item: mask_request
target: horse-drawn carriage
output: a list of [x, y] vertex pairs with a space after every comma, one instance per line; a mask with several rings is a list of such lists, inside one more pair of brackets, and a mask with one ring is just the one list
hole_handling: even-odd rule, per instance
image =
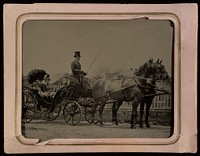
[[[46, 98], [39, 94], [39, 91], [32, 85], [27, 85], [23, 85], [22, 102], [22, 121], [27, 123], [31, 122], [34, 118], [38, 118], [38, 113], [44, 120], [51, 121], [55, 120], [59, 115], [62, 111], [63, 117], [66, 123], [73, 126], [77, 124], [81, 121], [82, 116], [83, 114], [85, 118], [90, 124], [91, 122], [91, 108], [93, 104], [94, 100], [93, 101], [92, 97], [86, 96], [86, 92], [82, 91], [81, 94], [74, 96], [74, 85], [67, 85], [60, 89], [56, 92], [54, 97], [52, 98]], [[37, 77], [34, 81], [38, 81]], [[99, 122], [96, 119], [95, 123]], [[33, 82], [32, 81], [28, 80], [33, 84]]]
[[24, 86], [23, 85], [22, 102], [22, 118], [24, 121], [25, 122], [31, 122], [34, 118], [38, 118], [38, 113], [43, 119], [51, 121], [57, 118], [61, 110], [61, 108], [60, 107], [56, 107], [55, 111], [52, 113], [47, 113], [50, 108], [52, 104], [52, 101], [48, 101], [41, 96], [36, 89], [30, 87]]
[[[143, 127], [143, 123], [142, 119], [144, 107], [145, 102], [147, 106], [146, 113], [146, 126], [149, 127], [148, 120], [148, 116], [150, 107], [153, 99], [156, 94], [156, 86], [155, 81], [160, 80], [166, 79], [169, 77], [164, 67], [158, 59], [157, 63], [150, 59], [149, 61], [144, 64], [134, 71], [133, 75], [124, 78], [120, 80], [113, 80], [99, 79], [95, 82], [91, 88], [88, 81], [80, 85], [86, 85], [83, 87], [77, 88], [77, 85], [69, 84], [57, 91], [54, 97], [51, 101], [47, 101], [38, 94], [30, 89], [22, 95], [28, 96], [31, 100], [32, 106], [34, 111], [39, 110], [41, 115], [43, 119], [50, 121], [56, 119], [61, 111], [64, 119], [69, 125], [75, 125], [79, 123], [81, 119], [82, 114], [84, 114], [86, 120], [90, 123], [96, 123], [99, 121], [102, 126], [103, 122], [102, 118], [104, 106], [110, 101], [109, 103], [113, 103], [112, 110], [112, 119], [117, 125], [117, 112], [124, 101], [132, 103], [131, 128], [135, 128], [135, 125], [138, 105], [141, 103], [142, 108], [140, 112], [141, 113], [140, 120], [140, 127]], [[31, 112], [28, 105], [31, 105], [24, 100], [23, 105], [26, 111], [24, 114]], [[98, 114], [99, 114], [98, 120], [96, 120], [97, 108], [99, 106]], [[33, 119], [35, 113], [32, 111], [34, 115], [30, 115]], [[29, 115], [24, 115], [23, 117], [27, 117]]]

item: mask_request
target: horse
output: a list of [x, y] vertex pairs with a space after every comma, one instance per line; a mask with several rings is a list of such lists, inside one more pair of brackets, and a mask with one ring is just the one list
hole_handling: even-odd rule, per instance
[[[145, 119], [146, 127], [149, 128], [150, 128], [149, 119], [149, 113], [153, 100], [155, 96], [156, 92], [155, 86], [150, 86], [149, 90], [145, 93], [148, 95], [152, 95], [150, 96], [143, 96], [145, 97], [141, 100], [140, 105], [140, 118], [139, 122], [140, 128], [143, 128], [143, 121], [144, 109], [145, 103], [146, 105], [146, 112]], [[112, 108], [112, 122], [113, 122], [117, 125], [118, 125], [117, 114], [118, 111], [123, 102], [124, 101], [117, 101], [113, 103]], [[162, 60], [159, 60], [158, 58], [157, 63], [159, 64], [161, 72], [163, 73], [163, 77], [160, 78], [164, 80], [169, 78], [167, 73], [166, 73], [164, 69], [164, 65], [162, 65]], [[150, 59], [150, 63], [154, 62], [152, 61], [154, 60]]]
[[[142, 100], [140, 104], [140, 121], [139, 119], [140, 128], [143, 128], [143, 121], [144, 107], [146, 103], [146, 108], [145, 123], [147, 128], [150, 128], [151, 127], [149, 123], [149, 112], [154, 98], [156, 93], [156, 90], [159, 90], [153, 87], [150, 88], [152, 89], [148, 90], [150, 91], [145, 94], [150, 95], [152, 96], [145, 96]], [[165, 73], [165, 68], [163, 64], [162, 66], [162, 60], [159, 60], [158, 58], [157, 63], [159, 64], [161, 72], [162, 72], [162, 76], [164, 77], [161, 77], [161, 80], [165, 80], [169, 79], [169, 77], [167, 73], [166, 71]]]
[[[140, 118], [139, 122], [140, 126], [138, 127], [143, 128], [143, 121], [144, 107], [146, 103], [146, 114], [145, 119], [146, 127], [149, 128], [150, 128], [150, 125], [148, 121], [149, 121], [148, 119], [149, 115], [149, 111], [153, 100], [155, 96], [153, 94], [157, 93], [155, 92], [157, 91], [153, 88], [155, 87], [152, 87], [148, 89], [150, 90], [145, 93], [148, 94], [152, 94], [152, 96], [143, 97], [143, 98], [140, 103]], [[116, 124], [117, 126], [118, 124], [117, 113], [119, 109], [123, 102], [122, 100], [120, 101], [115, 101], [112, 106], [112, 122]]]
[[[103, 121], [102, 116], [104, 107], [106, 103], [109, 98], [114, 100], [118, 102], [119, 107], [121, 105], [123, 101], [130, 102], [132, 105], [131, 123], [131, 127], [129, 128], [136, 128], [135, 123], [136, 123], [137, 107], [144, 97], [152, 88], [151, 86], [155, 86], [154, 82], [157, 80], [160, 80], [167, 77], [168, 75], [165, 69], [164, 70], [164, 66], [157, 62], [153, 62], [151, 59], [145, 63], [135, 70], [134, 74], [130, 77], [122, 80], [116, 80], [100, 79], [96, 81], [92, 88], [92, 92], [94, 97], [94, 103], [92, 107], [92, 123], [94, 120], [94, 115], [97, 107], [99, 104], [99, 118], [100, 126], [103, 126]], [[114, 121], [116, 116], [115, 111], [113, 111]], [[116, 104], [117, 103], [112, 104], [115, 106]]]

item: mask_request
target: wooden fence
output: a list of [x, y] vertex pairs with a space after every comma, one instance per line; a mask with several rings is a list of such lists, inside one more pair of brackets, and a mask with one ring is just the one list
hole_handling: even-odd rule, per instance
[[[171, 94], [165, 94], [161, 95], [155, 96], [150, 109], [150, 113], [149, 117], [150, 123], [162, 125], [167, 125], [169, 126], [171, 124], [172, 118], [174, 112], [172, 112], [173, 108], [172, 110], [173, 105], [172, 98]], [[131, 107], [131, 103], [127, 102], [123, 102], [123, 103], [118, 112], [118, 116], [119, 122], [130, 122], [132, 106]], [[106, 104], [104, 111], [103, 116], [105, 123], [106, 121], [110, 122], [112, 118], [112, 103], [108, 103], [110, 104]], [[65, 85], [56, 85], [54, 86], [55, 90], [58, 90], [64, 86]], [[139, 116], [140, 108], [139, 105], [137, 110], [138, 114], [138, 122], [139, 120]], [[145, 112], [144, 115], [145, 117]]]

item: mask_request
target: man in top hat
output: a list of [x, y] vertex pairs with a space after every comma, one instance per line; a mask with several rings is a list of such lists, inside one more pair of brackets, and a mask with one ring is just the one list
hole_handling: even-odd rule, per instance
[[82, 80], [83, 76], [87, 75], [87, 73], [85, 73], [85, 72], [81, 70], [81, 65], [79, 61], [80, 61], [80, 56], [81, 58], [80, 53], [80, 51], [75, 51], [74, 59], [75, 57], [75, 59], [71, 64], [72, 75], [79, 80], [79, 81], [82, 86]]

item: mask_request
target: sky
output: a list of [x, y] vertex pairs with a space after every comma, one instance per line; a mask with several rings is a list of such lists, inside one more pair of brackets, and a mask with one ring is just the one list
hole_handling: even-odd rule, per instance
[[[81, 61], [82, 69], [87, 72], [90, 67], [89, 74], [96, 74], [97, 69], [108, 68], [114, 71], [119, 69], [123, 70], [127, 70], [131, 68], [135, 69], [146, 62], [151, 58], [156, 61], [158, 58], [163, 60], [162, 63], [166, 68], [169, 75], [171, 75], [172, 44], [173, 28], [168, 20], [131, 19], [133, 20], [115, 21], [63, 21], [26, 21], [23, 26], [23, 75], [27, 75], [27, 73], [33, 69], [43, 69], [50, 74], [63, 73], [71, 73], [71, 69], [70, 65], [74, 58], [74, 51], [81, 51]], [[94, 64], [92, 63], [95, 58]]]

